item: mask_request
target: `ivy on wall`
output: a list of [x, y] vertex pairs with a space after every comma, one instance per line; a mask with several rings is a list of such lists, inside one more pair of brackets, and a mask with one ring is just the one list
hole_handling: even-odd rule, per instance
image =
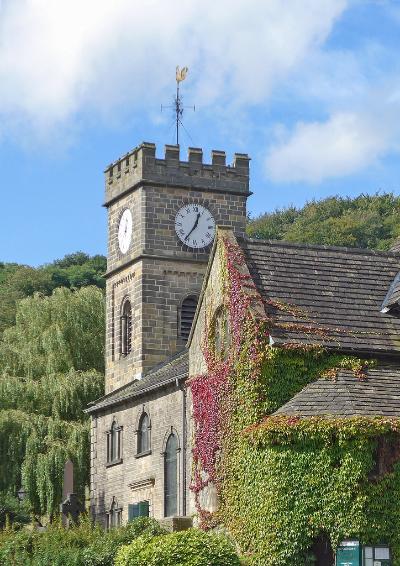
[[[400, 424], [394, 419], [361, 417], [344, 419], [300, 418], [270, 415], [316, 378], [335, 379], [339, 368], [352, 369], [355, 379], [364, 379], [364, 368], [373, 362], [327, 352], [319, 346], [287, 345], [279, 348], [269, 345], [269, 334], [275, 322], [266, 315], [260, 315], [260, 305], [265, 306], [246, 271], [240, 247], [225, 239], [220, 247], [225, 307], [229, 315], [230, 352], [223, 360], [216, 351], [211, 312], [206, 315], [211, 322], [206, 325], [203, 344], [207, 373], [191, 379], [195, 427], [193, 458], [194, 464], [193, 489], [202, 526], [206, 528], [222, 523], [229, 529], [251, 565], [312, 565], [312, 543], [320, 535], [328, 536], [334, 548], [343, 538], [356, 537], [367, 544], [388, 543], [392, 547], [395, 565], [400, 565], [400, 478], [399, 453], [384, 474], [375, 474], [377, 450], [380, 438], [398, 447]], [[219, 510], [213, 514], [201, 507], [201, 493], [212, 483], [216, 488], [220, 503]], [[274, 302], [274, 308], [289, 310], [291, 306]]]

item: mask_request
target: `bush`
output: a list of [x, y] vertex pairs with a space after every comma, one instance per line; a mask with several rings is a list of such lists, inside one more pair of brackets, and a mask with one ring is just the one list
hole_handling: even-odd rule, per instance
[[103, 531], [101, 538], [95, 541], [84, 551], [83, 555], [86, 566], [108, 566], [112, 564], [116, 553], [121, 545], [125, 545], [131, 542], [141, 535], [145, 535], [150, 537], [164, 534], [166, 531], [160, 527], [159, 523], [155, 520], [150, 518], [141, 517], [136, 519], [125, 526], [117, 529], [113, 529], [105, 533]]
[[25, 530], [17, 531], [0, 530], [0, 564], [6, 566], [23, 566], [31, 564], [30, 560], [33, 538], [33, 533]]
[[17, 527], [30, 522], [30, 509], [27, 501], [20, 502], [16, 497], [3, 492], [4, 493], [0, 493], [0, 528], [4, 528], [7, 520], [12, 524]]
[[151, 538], [147, 533], [139, 537], [132, 543], [121, 548], [118, 552], [115, 562], [115, 566], [239, 566], [240, 562], [233, 546], [224, 536], [206, 532], [196, 529], [189, 530]]
[[117, 550], [123, 545], [130, 543], [138, 537], [144, 535], [151, 537], [166, 533], [153, 518], [139, 518], [125, 526], [105, 531], [98, 525], [93, 525], [90, 519], [83, 517], [79, 526], [64, 529], [59, 523], [51, 525], [43, 532], [35, 530], [22, 530], [18, 532], [14, 530], [0, 530], [0, 564], [6, 566], [108, 566], [112, 564]]

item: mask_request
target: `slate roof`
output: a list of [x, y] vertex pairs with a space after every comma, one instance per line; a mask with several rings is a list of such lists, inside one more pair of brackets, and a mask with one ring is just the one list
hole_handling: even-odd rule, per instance
[[381, 312], [382, 303], [396, 275], [400, 270], [400, 255], [392, 252], [382, 252], [353, 248], [344, 248], [288, 243], [276, 241], [247, 239], [240, 241], [251, 274], [263, 298], [294, 305], [306, 311], [304, 315], [296, 317], [268, 305], [267, 310], [279, 324], [301, 323], [305, 329], [315, 327], [328, 335], [308, 334], [297, 327], [277, 328], [272, 330], [272, 335], [276, 342], [285, 342], [320, 343], [329, 348], [375, 355], [400, 353], [400, 320]]
[[175, 382], [177, 379], [181, 380], [186, 378], [188, 374], [188, 351], [184, 350], [170, 358], [165, 362], [154, 367], [140, 380], [135, 380], [95, 401], [85, 412], [90, 413], [112, 406], [122, 403], [132, 398], [137, 397]]
[[330, 415], [338, 417], [359, 416], [375, 416], [400, 417], [400, 366], [393, 367], [387, 366], [367, 370], [365, 381], [359, 380], [351, 370], [340, 370], [336, 380], [321, 378], [307, 386], [273, 414], [277, 415], [301, 416], [305, 417]]

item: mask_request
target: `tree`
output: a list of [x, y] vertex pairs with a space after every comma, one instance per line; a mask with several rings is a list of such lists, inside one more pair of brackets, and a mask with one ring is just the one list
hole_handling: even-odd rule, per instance
[[104, 394], [104, 370], [104, 296], [102, 291], [95, 287], [85, 287], [75, 291], [64, 288], [55, 289], [50, 297], [37, 293], [20, 301], [17, 307], [16, 324], [5, 331], [0, 346], [0, 471], [0, 493], [15, 495], [22, 482], [28, 494], [31, 506], [35, 513], [52, 515], [57, 511], [62, 495], [63, 466], [67, 459], [73, 460], [77, 493], [83, 496], [84, 487], [88, 484], [90, 444], [88, 419], [83, 411], [89, 403]]
[[250, 221], [247, 229], [248, 235], [255, 238], [285, 240], [291, 242], [367, 248], [382, 250], [388, 250], [400, 234], [399, 216], [400, 212], [400, 198], [391, 193], [378, 194], [372, 195], [361, 195], [355, 198], [343, 197], [331, 197], [318, 201], [314, 200], [309, 202], [302, 208], [291, 207], [262, 215]]
[[101, 255], [90, 256], [82, 252], [75, 252], [51, 263], [37, 268], [23, 265], [0, 263], [0, 338], [5, 328], [15, 324], [16, 304], [20, 299], [31, 296], [36, 292], [50, 296], [55, 288], [62, 287], [77, 289], [86, 286], [92, 285], [104, 290], [105, 286], [104, 274], [106, 270], [106, 258]]
[[15, 326], [5, 330], [0, 348], [0, 370], [11, 375], [22, 375], [26, 377], [39, 377], [47, 374], [67, 372], [71, 369], [82, 370], [96, 369], [100, 372], [104, 371], [104, 335], [105, 331], [104, 314], [104, 297], [102, 292], [94, 287], [85, 287], [75, 292], [65, 288], [55, 289], [49, 298], [38, 293], [19, 302], [17, 312]]

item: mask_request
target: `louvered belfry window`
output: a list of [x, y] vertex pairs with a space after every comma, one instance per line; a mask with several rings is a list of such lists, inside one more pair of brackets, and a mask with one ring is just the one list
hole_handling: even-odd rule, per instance
[[124, 304], [121, 319], [121, 355], [127, 355], [131, 352], [132, 346], [132, 312], [130, 300], [126, 300]]
[[182, 340], [187, 341], [189, 336], [192, 325], [197, 307], [198, 297], [194, 295], [190, 295], [184, 299], [181, 306], [179, 335]]

